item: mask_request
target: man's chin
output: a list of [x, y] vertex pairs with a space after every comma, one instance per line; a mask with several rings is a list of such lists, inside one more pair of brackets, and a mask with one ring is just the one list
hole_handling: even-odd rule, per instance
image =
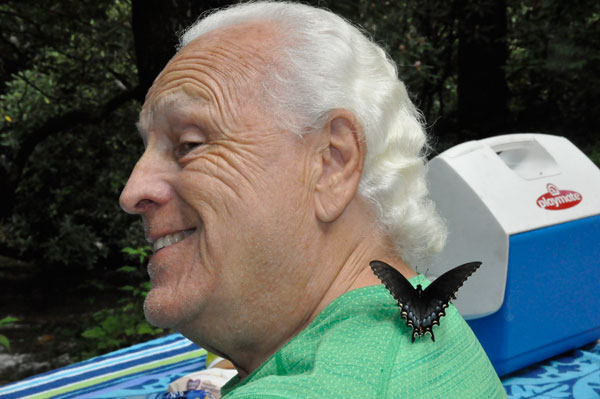
[[146, 320], [153, 326], [161, 328], [176, 328], [178, 316], [176, 316], [179, 312], [173, 311], [173, 306], [169, 303], [171, 298], [161, 298], [160, 294], [151, 290], [146, 297], [144, 303], [144, 312]]

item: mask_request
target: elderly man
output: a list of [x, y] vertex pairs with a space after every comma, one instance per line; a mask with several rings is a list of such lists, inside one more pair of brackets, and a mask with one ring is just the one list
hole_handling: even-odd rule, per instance
[[423, 150], [427, 143], [418, 116], [390, 58], [356, 28], [330, 12], [299, 4], [260, 2], [240, 5], [213, 14], [191, 26], [182, 37], [181, 48], [158, 77], [147, 95], [138, 124], [146, 149], [135, 167], [120, 199], [125, 211], [141, 215], [154, 251], [147, 268], [153, 285], [144, 305], [147, 319], [156, 326], [175, 328], [194, 342], [232, 361], [239, 373], [222, 389], [225, 398], [398, 398], [402, 397], [487, 398], [504, 397], [503, 387], [475, 337], [452, 306], [435, 332], [436, 342], [424, 338], [412, 344], [410, 334], [393, 299], [368, 267], [374, 258], [392, 264], [415, 285], [426, 279], [410, 268], [443, 245], [445, 230], [425, 195]]

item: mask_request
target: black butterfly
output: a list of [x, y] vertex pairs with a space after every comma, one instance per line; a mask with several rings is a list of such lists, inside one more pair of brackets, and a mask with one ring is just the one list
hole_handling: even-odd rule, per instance
[[407, 279], [399, 272], [384, 262], [375, 260], [369, 263], [375, 274], [383, 283], [397, 301], [401, 311], [401, 315], [406, 321], [406, 325], [412, 328], [412, 343], [417, 335], [421, 337], [429, 332], [434, 342], [433, 325], [440, 325], [440, 318], [445, 315], [445, 310], [449, 305], [450, 299], [456, 299], [455, 294], [463, 284], [480, 266], [482, 262], [472, 262], [461, 265], [444, 273], [424, 290], [420, 284], [415, 289]]

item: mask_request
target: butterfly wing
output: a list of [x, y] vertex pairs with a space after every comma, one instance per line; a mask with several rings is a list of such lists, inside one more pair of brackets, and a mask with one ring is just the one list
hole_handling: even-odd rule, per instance
[[432, 327], [439, 324], [440, 318], [445, 316], [445, 310], [449, 305], [450, 299], [456, 299], [455, 295], [458, 290], [464, 283], [480, 266], [482, 262], [471, 262], [459, 266], [448, 271], [440, 276], [425, 289], [422, 295], [422, 302], [424, 305], [423, 313], [424, 317], [421, 321], [421, 325], [424, 331], [431, 333], [432, 339], [434, 339]]
[[437, 299], [447, 303], [452, 299], [456, 299], [455, 295], [458, 290], [464, 283], [480, 266], [482, 262], [469, 262], [454, 268], [444, 273], [428, 286], [424, 291], [424, 297], [427, 299]]
[[370, 262], [370, 266], [377, 277], [381, 280], [384, 285], [396, 300], [401, 309], [410, 303], [412, 305], [416, 291], [412, 285], [402, 274], [392, 267], [384, 262], [375, 260]]
[[420, 311], [423, 307], [418, 304], [420, 299], [417, 291], [407, 279], [399, 272], [384, 262], [375, 260], [370, 263], [372, 270], [396, 300], [401, 311], [401, 315], [406, 321], [406, 325], [412, 328], [412, 341], [414, 342], [415, 335], [418, 333], [415, 329], [414, 324], [416, 319], [420, 318]]

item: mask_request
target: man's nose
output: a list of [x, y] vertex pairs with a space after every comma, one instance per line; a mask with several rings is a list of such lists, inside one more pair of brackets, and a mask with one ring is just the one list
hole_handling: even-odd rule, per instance
[[126, 212], [132, 214], [143, 214], [168, 202], [172, 194], [171, 189], [166, 180], [167, 169], [165, 163], [150, 153], [147, 150], [137, 162], [120, 196], [120, 206]]

